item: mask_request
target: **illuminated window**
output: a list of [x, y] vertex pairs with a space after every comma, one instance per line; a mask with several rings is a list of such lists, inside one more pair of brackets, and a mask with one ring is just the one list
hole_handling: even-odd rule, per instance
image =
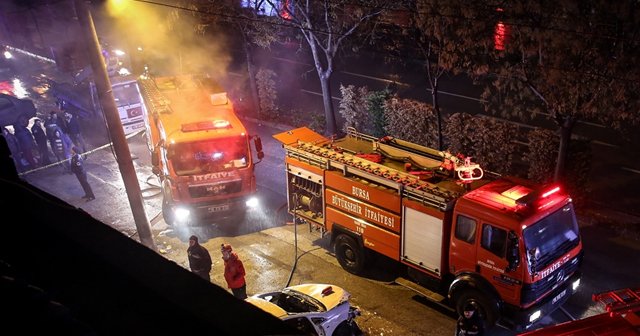
[[494, 41], [495, 49], [501, 51], [505, 50], [506, 28], [505, 24], [501, 22], [498, 22], [495, 27], [494, 37]]
[[[245, 8], [256, 9], [259, 14], [269, 16], [277, 16], [277, 11], [272, 5], [267, 2], [263, 0], [241, 0], [241, 6]], [[280, 1], [275, 1], [273, 4], [278, 5]]]
[[282, 9], [286, 6], [291, 10], [290, 5], [290, 0], [279, 0], [273, 1], [273, 5], [263, 0], [241, 0], [241, 7], [257, 10], [258, 14], [268, 16], [277, 16], [279, 11], [284, 19], [289, 19], [289, 14]]

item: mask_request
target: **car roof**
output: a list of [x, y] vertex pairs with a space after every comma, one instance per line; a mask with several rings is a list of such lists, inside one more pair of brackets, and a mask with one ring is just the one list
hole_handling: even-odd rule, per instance
[[[302, 284], [284, 288], [284, 289], [279, 292], [286, 292], [287, 290], [299, 292], [305, 294], [314, 298], [322, 303], [328, 312], [342, 302], [344, 296], [349, 294], [342, 288], [334, 285], [324, 284]], [[261, 295], [265, 295], [265, 293], [259, 293], [244, 300], [250, 303], [278, 318], [282, 319], [290, 315], [286, 311], [276, 304], [273, 303], [260, 297]], [[325, 291], [330, 287], [331, 291]]]
[[[316, 299], [322, 303], [327, 310], [331, 310], [341, 302], [346, 290], [342, 288], [334, 285], [326, 284], [303, 284], [287, 287], [287, 289], [294, 290], [303, 293], [312, 297]], [[323, 291], [330, 287], [331, 287], [331, 291], [327, 294], [323, 294]]]

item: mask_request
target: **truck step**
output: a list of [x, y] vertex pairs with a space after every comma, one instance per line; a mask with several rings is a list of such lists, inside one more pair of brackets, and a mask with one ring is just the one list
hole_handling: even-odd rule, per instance
[[432, 291], [410, 280], [400, 277], [398, 277], [393, 281], [397, 284], [412, 290], [417, 293], [447, 309], [453, 311], [451, 307], [446, 304], [446, 298], [440, 294]]

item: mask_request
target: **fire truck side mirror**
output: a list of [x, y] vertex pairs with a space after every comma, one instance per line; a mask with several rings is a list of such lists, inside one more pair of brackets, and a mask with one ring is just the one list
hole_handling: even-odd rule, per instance
[[255, 136], [254, 139], [254, 143], [258, 159], [261, 161], [264, 157], [263, 147], [262, 146], [261, 139], [259, 136]]
[[508, 262], [508, 265], [505, 271], [510, 272], [516, 270], [519, 265], [520, 261], [519, 244], [519, 240], [517, 236], [514, 231], [510, 231], [508, 235], [507, 248], [507, 253], [506, 257]]

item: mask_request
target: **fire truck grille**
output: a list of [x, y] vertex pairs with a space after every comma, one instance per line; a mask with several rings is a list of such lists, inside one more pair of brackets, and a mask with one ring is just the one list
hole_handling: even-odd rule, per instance
[[189, 193], [192, 198], [198, 198], [214, 196], [225, 195], [236, 193], [240, 192], [242, 188], [242, 181], [233, 181], [233, 182], [204, 185], [194, 186], [189, 187]]
[[576, 262], [568, 262], [543, 279], [535, 283], [523, 286], [522, 296], [521, 300], [522, 304], [527, 304], [532, 302], [546, 293], [555, 289], [555, 287], [560, 286], [573, 274], [578, 270], [580, 264], [579, 260]]

